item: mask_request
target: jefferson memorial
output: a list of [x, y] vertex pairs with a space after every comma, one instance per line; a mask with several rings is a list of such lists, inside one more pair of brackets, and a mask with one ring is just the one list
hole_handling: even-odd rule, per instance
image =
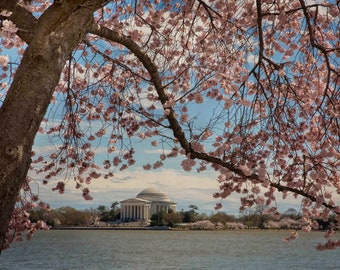
[[167, 195], [154, 188], [147, 188], [142, 191], [134, 198], [127, 199], [120, 202], [121, 208], [121, 220], [124, 221], [143, 220], [147, 221], [150, 220], [152, 215], [156, 213], [164, 211], [164, 212], [168, 213], [170, 209], [175, 212], [177, 203], [175, 202], [171, 202]]

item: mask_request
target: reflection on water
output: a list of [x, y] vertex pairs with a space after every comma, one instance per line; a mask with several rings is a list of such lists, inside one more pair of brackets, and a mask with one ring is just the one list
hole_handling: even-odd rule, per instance
[[39, 270], [60, 269], [151, 269], [278, 269], [300, 270], [305, 269], [340, 269], [339, 250], [319, 252], [315, 250], [316, 243], [325, 241], [322, 232], [302, 233], [298, 240], [286, 244], [281, 240], [290, 232], [282, 231], [113, 231], [42, 231], [36, 234], [32, 240], [14, 244], [10, 249], [4, 251], [0, 257], [0, 270], [17, 270], [35, 269]]

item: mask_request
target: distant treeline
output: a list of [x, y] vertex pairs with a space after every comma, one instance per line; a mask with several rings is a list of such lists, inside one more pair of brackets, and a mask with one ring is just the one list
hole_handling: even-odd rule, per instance
[[[271, 229], [299, 229], [312, 224], [306, 224], [306, 222], [296, 210], [291, 208], [281, 214], [275, 213], [268, 213], [264, 207], [257, 206], [241, 212], [239, 216], [231, 215], [224, 212], [219, 212], [208, 215], [204, 213], [198, 213], [198, 207], [194, 205], [189, 205], [188, 210], [183, 210], [175, 212], [172, 211], [168, 213], [160, 212], [152, 215], [149, 226], [165, 226], [196, 229], [241, 229], [248, 228]], [[49, 210], [37, 208], [30, 212], [30, 218], [32, 222], [42, 220], [52, 227], [77, 227], [100, 226], [116, 225], [121, 224], [120, 219], [120, 210], [118, 202], [113, 202], [110, 207], [101, 205], [96, 208], [92, 208], [83, 210], [78, 210], [69, 206]], [[333, 228], [337, 226], [335, 219], [331, 217], [327, 220], [316, 219], [313, 225], [313, 229], [324, 229]], [[146, 225], [142, 221], [134, 220], [129, 220], [135, 224]]]

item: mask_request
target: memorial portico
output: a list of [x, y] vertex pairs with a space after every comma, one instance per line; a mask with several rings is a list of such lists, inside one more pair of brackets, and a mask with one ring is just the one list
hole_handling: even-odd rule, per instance
[[148, 188], [139, 193], [135, 198], [131, 198], [120, 202], [121, 206], [121, 220], [126, 221], [139, 220], [143, 220], [148, 221], [154, 213], [163, 212], [167, 213], [171, 210], [176, 212], [176, 207], [177, 203], [171, 202], [169, 198], [163, 193], [157, 190], [152, 188]]
[[123, 220], [127, 219], [138, 220], [146, 220], [150, 219], [150, 213], [151, 203], [148, 201], [136, 198], [131, 198], [133, 199], [128, 199], [121, 202], [121, 219]]

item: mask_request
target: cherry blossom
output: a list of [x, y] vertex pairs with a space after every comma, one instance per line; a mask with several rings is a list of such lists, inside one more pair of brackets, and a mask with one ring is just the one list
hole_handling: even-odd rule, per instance
[[11, 12], [6, 10], [2, 10], [0, 13], [1, 16], [8, 17], [13, 13]]
[[[36, 174], [43, 184], [50, 185], [55, 192], [64, 193], [72, 181], [85, 199], [90, 199], [90, 183], [97, 179], [114, 177], [114, 170], [125, 170], [138, 165], [140, 148], [134, 148], [138, 140], [159, 149], [162, 154], [151, 158], [141, 165], [146, 170], [155, 170], [167, 165], [168, 159], [175, 159], [183, 170], [200, 172], [210, 170], [216, 179], [216, 209], [220, 209], [227, 198], [235, 193], [241, 195], [240, 210], [264, 203], [276, 214], [277, 197], [301, 199], [303, 229], [308, 231], [315, 227], [315, 220], [333, 215], [340, 222], [340, 186], [339, 181], [340, 151], [339, 128], [340, 94], [339, 45], [339, 5], [333, 1], [227, 1], [144, 1], [64, 0], [68, 5], [54, 1], [35, 0], [22, 2], [20, 8], [14, 8], [13, 1], [1, 1], [0, 6], [1, 31], [0, 82], [0, 151], [7, 154], [0, 161], [0, 183], [11, 183], [3, 175], [13, 174], [10, 179], [19, 179], [15, 195], [3, 196], [11, 199], [12, 207], [16, 202], [16, 196], [26, 180], [26, 173], [14, 168], [13, 163]], [[48, 154], [31, 153], [37, 131], [55, 146]], [[320, 250], [338, 247], [338, 241], [330, 239], [326, 244], [317, 246]], [[104, 162], [96, 149], [107, 149]], [[21, 240], [23, 234], [19, 234], [8, 238]], [[286, 241], [298, 237], [294, 232]], [[25, 211], [34, 206], [27, 203]], [[21, 211], [20, 218], [28, 220]]]
[[3, 68], [6, 67], [9, 61], [9, 59], [8, 55], [1, 55], [0, 58], [0, 64]]
[[286, 244], [287, 243], [291, 241], [296, 239], [296, 237], [297, 239], [299, 235], [298, 234], [296, 231], [292, 231], [294, 232], [291, 232], [289, 236], [284, 238], [283, 240]]
[[[2, 25], [1, 30], [3, 35], [8, 35], [5, 33], [9, 32], [7, 33], [13, 33], [17, 32], [18, 29], [12, 21], [6, 19], [2, 21]], [[4, 16], [8, 16], [8, 12], [7, 14], [3, 15]]]

